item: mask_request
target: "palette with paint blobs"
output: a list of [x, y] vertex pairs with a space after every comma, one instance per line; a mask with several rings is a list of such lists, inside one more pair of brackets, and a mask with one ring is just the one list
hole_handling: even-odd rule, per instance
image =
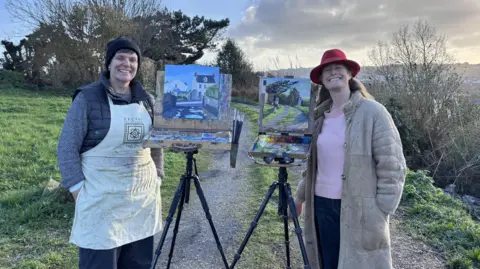
[[231, 132], [217, 132], [213, 133], [199, 132], [186, 132], [163, 129], [154, 129], [149, 135], [149, 136], [144, 142], [144, 147], [153, 148], [163, 148], [167, 149], [179, 144], [194, 146], [199, 149], [226, 151], [231, 149], [232, 136]]
[[279, 135], [272, 134], [260, 134], [256, 139], [249, 153], [253, 157], [266, 157], [270, 156], [274, 153], [277, 157], [281, 157], [285, 152], [290, 158], [299, 159], [307, 159], [309, 155], [312, 141], [312, 137], [310, 136]]

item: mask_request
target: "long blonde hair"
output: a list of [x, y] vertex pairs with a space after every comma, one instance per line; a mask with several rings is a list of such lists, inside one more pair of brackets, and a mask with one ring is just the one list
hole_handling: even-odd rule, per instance
[[[357, 79], [352, 77], [349, 81], [349, 88], [352, 94], [353, 93], [359, 90], [363, 97], [364, 97], [368, 99], [374, 99], [374, 98], [367, 90], [363, 83], [362, 83]], [[330, 99], [331, 97], [329, 90], [324, 86], [322, 85], [319, 92], [319, 99], [318, 97], [317, 105], [319, 105], [324, 102]]]

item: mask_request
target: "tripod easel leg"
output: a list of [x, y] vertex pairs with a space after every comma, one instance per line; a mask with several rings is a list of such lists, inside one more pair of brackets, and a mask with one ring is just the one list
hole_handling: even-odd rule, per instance
[[288, 226], [289, 224], [287, 209], [286, 207], [285, 214], [283, 217], [284, 221], [284, 222], [285, 243], [287, 260], [287, 269], [291, 269], [290, 249], [289, 234]]
[[207, 219], [208, 219], [211, 229], [215, 239], [217, 245], [217, 249], [220, 251], [223, 262], [226, 268], [228, 269], [228, 263], [222, 247], [216, 230], [213, 222], [211, 214], [210, 214], [208, 205], [202, 189], [199, 180], [198, 176], [194, 175], [196, 176], [193, 176], [195, 188], [198, 196], [200, 200]]
[[308, 260], [306, 250], [303, 239], [302, 234], [302, 230], [299, 223], [297, 214], [294, 200], [292, 196], [290, 185], [286, 182], [284, 190], [288, 200], [290, 210], [294, 224], [295, 228], [295, 231], [297, 235], [302, 255], [304, 263], [304, 268], [306, 269], [310, 269], [309, 261]]
[[278, 182], [273, 182], [270, 186], [266, 196], [255, 217], [251, 224], [251, 225], [241, 245], [239, 250], [236, 255], [235, 254], [234, 260], [230, 266], [230, 269], [233, 269], [236, 264], [240, 258], [243, 251], [248, 241], [257, 225], [260, 218], [263, 213], [263, 212], [278, 184]]
[[[184, 187], [183, 190], [181, 197], [179, 206], [178, 208], [176, 220], [174, 228], [173, 233], [170, 251], [169, 253], [169, 257], [167, 265], [167, 269], [169, 269], [173, 255], [174, 247], [175, 247], [175, 243], [178, 232], [179, 225], [185, 201], [187, 198], [187, 193], [188, 193], [190, 189]], [[185, 182], [184, 186], [188, 186], [189, 184], [190, 178], [186, 175], [184, 180]]]
[[170, 207], [168, 216], [167, 216], [165, 224], [163, 228], [162, 234], [151, 265], [150, 269], [155, 269], [155, 266], [161, 253], [161, 250], [163, 246], [169, 227], [171, 223], [179, 202], [181, 198], [183, 201], [183, 197], [185, 186], [185, 177], [182, 177], [175, 193], [172, 203]]
[[[286, 196], [285, 195], [285, 184], [281, 183], [278, 184], [279, 190], [279, 197], [278, 212], [279, 216], [281, 216], [284, 222], [284, 229], [285, 249], [287, 264], [287, 269], [291, 269], [290, 245], [289, 236], [288, 224], [289, 226], [288, 213], [288, 200]], [[282, 177], [285, 176], [280, 173], [280, 179], [283, 179]]]

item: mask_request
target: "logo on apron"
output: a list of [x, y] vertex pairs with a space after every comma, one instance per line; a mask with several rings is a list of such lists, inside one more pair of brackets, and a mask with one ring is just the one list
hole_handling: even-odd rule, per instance
[[128, 118], [125, 118], [124, 126], [125, 124], [123, 143], [128, 144], [138, 144], [142, 142], [145, 135], [145, 132], [144, 125], [140, 118], [132, 117]]

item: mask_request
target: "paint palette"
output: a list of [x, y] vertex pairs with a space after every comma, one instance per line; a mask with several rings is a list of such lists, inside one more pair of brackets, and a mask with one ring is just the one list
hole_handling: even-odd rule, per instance
[[174, 146], [197, 147], [198, 149], [227, 151], [231, 149], [232, 136], [230, 131], [213, 133], [203, 132], [189, 132], [175, 131], [163, 129], [153, 129], [145, 141], [143, 146], [147, 148], [171, 148]]
[[309, 155], [312, 141], [312, 136], [298, 136], [284, 135], [261, 134], [257, 138], [249, 154], [255, 157], [265, 157], [271, 155], [276, 152], [276, 156], [281, 157], [283, 153], [287, 153], [290, 158], [301, 159], [307, 159]]

